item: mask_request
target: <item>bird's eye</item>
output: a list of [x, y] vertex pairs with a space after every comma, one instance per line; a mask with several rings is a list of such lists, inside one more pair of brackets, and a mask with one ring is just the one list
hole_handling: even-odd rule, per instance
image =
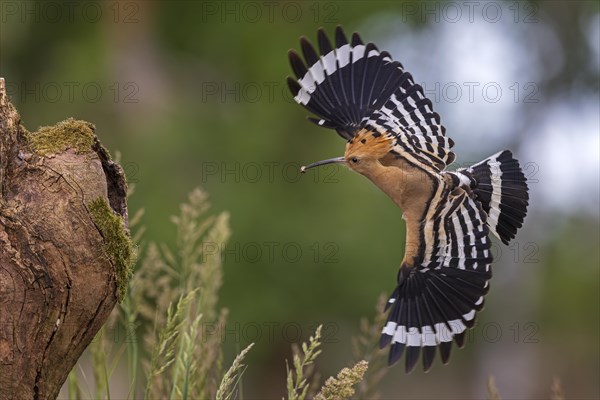
[[359, 161], [360, 160], [356, 157], [352, 157], [351, 160], [353, 163], [358, 163]]

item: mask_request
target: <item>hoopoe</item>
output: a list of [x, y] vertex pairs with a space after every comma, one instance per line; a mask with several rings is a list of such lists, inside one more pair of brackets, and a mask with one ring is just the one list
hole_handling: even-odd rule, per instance
[[453, 340], [462, 348], [467, 329], [473, 327], [476, 313], [482, 309], [492, 274], [490, 268], [492, 261], [490, 231], [506, 245], [515, 236], [526, 215], [529, 197], [526, 179], [517, 161], [508, 150], [502, 151], [472, 166], [452, 171], [445, 170], [455, 159], [452, 139], [446, 137], [439, 115], [433, 111], [431, 101], [424, 96], [423, 90], [398, 61], [393, 61], [389, 53], [380, 50], [372, 43], [364, 44], [359, 35], [354, 32], [350, 43], [339, 25], [335, 32], [335, 48], [322, 28], [318, 32], [319, 54], [304, 36], [300, 40], [304, 60], [293, 50], [289, 50], [289, 59], [296, 78], [286, 78], [295, 100], [319, 118], [307, 118], [320, 126], [333, 129], [347, 141], [344, 156], [317, 162], [301, 168], [303, 172], [310, 168], [331, 163], [340, 163], [365, 176], [392, 199], [402, 210], [406, 228], [405, 252], [397, 277], [397, 284], [384, 309], [389, 312], [380, 340], [380, 348], [390, 345], [388, 364], [393, 366], [406, 352], [405, 367], [407, 374], [414, 369], [422, 349], [423, 369], [429, 371], [438, 347], [443, 364], [448, 362]]

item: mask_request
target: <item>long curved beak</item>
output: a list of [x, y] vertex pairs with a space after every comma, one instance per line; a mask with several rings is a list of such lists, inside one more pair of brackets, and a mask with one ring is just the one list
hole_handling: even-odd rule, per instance
[[307, 169], [320, 166], [323, 165], [335, 163], [346, 163], [346, 161], [344, 157], [335, 157], [337, 158], [333, 158], [320, 161], [309, 164], [310, 165], [302, 166], [300, 170], [302, 172], [300, 173], [305, 173]]

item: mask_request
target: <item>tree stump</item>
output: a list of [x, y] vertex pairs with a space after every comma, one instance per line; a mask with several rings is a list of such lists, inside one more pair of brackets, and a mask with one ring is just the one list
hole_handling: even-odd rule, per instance
[[39, 399], [56, 398], [69, 373], [84, 350], [92, 340], [126, 290], [134, 258], [134, 253], [127, 226], [126, 183], [122, 168], [112, 160], [97, 138], [93, 124], [69, 119], [51, 127], [40, 128], [36, 133], [29, 133], [20, 123], [20, 116], [7, 98], [4, 80], [0, 77], [0, 399]]

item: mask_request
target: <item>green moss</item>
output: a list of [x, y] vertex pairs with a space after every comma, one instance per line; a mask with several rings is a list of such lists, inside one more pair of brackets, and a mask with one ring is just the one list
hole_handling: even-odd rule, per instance
[[94, 131], [94, 127], [91, 123], [84, 121], [70, 118], [53, 126], [40, 127], [36, 132], [27, 134], [27, 136], [31, 145], [36, 153], [45, 156], [62, 152], [68, 149], [73, 149], [78, 153], [83, 153], [92, 151], [92, 146], [95, 136]]
[[117, 296], [120, 303], [123, 300], [127, 291], [129, 281], [133, 273], [133, 268], [136, 261], [136, 251], [129, 234], [125, 227], [123, 221], [111, 208], [107, 200], [103, 197], [100, 197], [87, 204], [93, 221], [100, 231], [104, 239], [104, 251], [116, 269], [117, 279]]

